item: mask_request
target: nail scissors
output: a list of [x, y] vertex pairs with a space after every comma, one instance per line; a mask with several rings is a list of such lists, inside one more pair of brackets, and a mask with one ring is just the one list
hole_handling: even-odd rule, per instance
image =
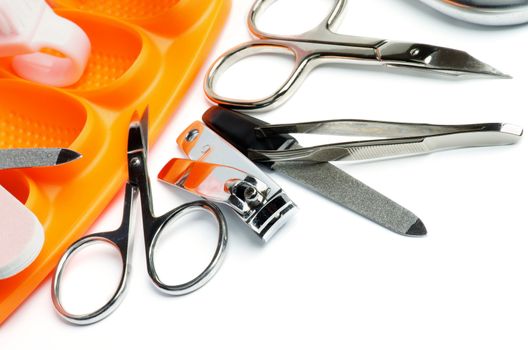
[[[302, 34], [294, 36], [273, 35], [260, 30], [256, 23], [262, 12], [276, 0], [257, 0], [250, 11], [247, 22], [250, 31], [257, 39], [240, 45], [228, 51], [218, 58], [208, 71], [204, 85], [205, 92], [210, 100], [222, 106], [243, 110], [266, 110], [277, 106], [289, 98], [300, 85], [309, 72], [318, 65], [329, 62], [348, 62], [360, 65], [380, 65], [390, 67], [402, 67], [428, 71], [432, 71], [454, 75], [472, 74], [508, 78], [509, 76], [480, 61], [463, 51], [448, 48], [416, 43], [401, 42], [357, 36], [340, 35], [332, 31], [342, 14], [347, 0], [334, 0], [335, 4], [328, 16], [315, 28]], [[247, 57], [265, 53], [274, 53], [284, 55], [293, 55], [295, 59], [294, 67], [291, 74], [282, 85], [270, 96], [261, 99], [245, 100], [226, 97], [218, 93], [215, 89], [219, 76], [234, 64]]]
[[[52, 297], [54, 305], [59, 314], [66, 320], [76, 324], [83, 325], [94, 323], [103, 319], [115, 310], [122, 300], [127, 286], [134, 232], [134, 226], [138, 203], [141, 203], [141, 207], [148, 273], [155, 286], [162, 292], [172, 295], [182, 295], [190, 293], [203, 286], [215, 274], [223, 259], [228, 238], [226, 221], [222, 213], [216, 205], [205, 201], [199, 201], [188, 203], [174, 209], [159, 217], [153, 215], [152, 199], [147, 168], [147, 148], [148, 108], [139, 122], [137, 112], [129, 128], [127, 157], [129, 178], [126, 184], [124, 205], [123, 220], [120, 227], [114, 231], [89, 235], [72, 244], [66, 251], [60, 260], [54, 275], [52, 283]], [[218, 225], [218, 240], [215, 252], [207, 267], [197, 276], [188, 282], [176, 285], [165, 284], [158, 276], [154, 259], [156, 246], [161, 235], [170, 229], [171, 225], [184, 215], [195, 210], [203, 211], [205, 215], [211, 215], [216, 221]], [[87, 314], [74, 314], [67, 311], [61, 302], [61, 283], [64, 271], [70, 258], [81, 249], [96, 242], [111, 244], [120, 252], [123, 267], [119, 284], [113, 296], [99, 309]]]

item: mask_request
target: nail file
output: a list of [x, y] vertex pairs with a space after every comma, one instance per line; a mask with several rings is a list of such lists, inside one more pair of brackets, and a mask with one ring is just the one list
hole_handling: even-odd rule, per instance
[[69, 149], [59, 148], [16, 148], [14, 149], [0, 149], [0, 170], [7, 169], [43, 167], [53, 166], [68, 163], [80, 158], [82, 155]]
[[0, 279], [8, 278], [20, 272], [30, 265], [36, 258], [40, 252], [44, 242], [44, 231], [42, 226], [36, 216], [13, 196], [4, 187], [0, 186], [0, 258]]

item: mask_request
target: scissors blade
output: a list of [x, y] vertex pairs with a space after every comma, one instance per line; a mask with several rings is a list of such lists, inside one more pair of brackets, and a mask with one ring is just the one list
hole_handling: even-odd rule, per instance
[[[349, 209], [386, 228], [402, 235], [417, 236], [425, 235], [427, 231], [422, 221], [413, 213], [328, 162], [316, 163], [308, 163], [304, 162], [294, 163], [277, 162], [264, 164], [274, 170], [289, 177], [325, 197]], [[203, 119], [207, 126], [219, 134], [240, 151], [247, 155], [250, 148], [261, 149], [293, 149], [300, 147], [294, 138], [288, 135], [274, 135], [264, 139], [257, 138], [254, 128], [267, 125], [262, 121], [237, 112], [218, 107], [212, 107], [204, 114]]]
[[388, 41], [377, 49], [378, 59], [387, 66], [406, 67], [420, 69], [428, 69], [440, 72], [454, 75], [473, 74], [503, 78], [510, 78], [512, 77], [501, 72], [495, 68], [475, 58], [464, 51], [448, 48], [424, 44], [394, 42]]
[[6, 149], [0, 150], [0, 170], [9, 169], [54, 166], [71, 162], [80, 158], [82, 155], [69, 149], [59, 148], [19, 148], [17, 149]]
[[149, 107], [147, 106], [144, 111], [141, 118], [136, 110], [132, 116], [129, 129], [128, 140], [128, 154], [133, 153], [138, 151], [142, 151], [147, 152], [148, 146], [148, 125]]

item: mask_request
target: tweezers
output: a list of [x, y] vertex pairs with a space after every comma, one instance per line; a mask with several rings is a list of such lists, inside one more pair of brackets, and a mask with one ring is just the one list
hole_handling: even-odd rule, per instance
[[293, 133], [302, 134], [312, 134], [342, 136], [375, 137], [374, 139], [320, 145], [311, 147], [307, 147], [287, 149], [287, 145], [284, 149], [270, 150], [248, 149], [248, 157], [254, 161], [263, 162], [284, 162], [299, 161], [313, 163], [333, 161], [353, 161], [420, 154], [457, 148], [506, 145], [518, 142], [523, 133], [523, 129], [517, 125], [502, 123], [493, 123], [458, 125], [444, 125], [405, 123], [349, 119], [263, 126], [254, 128], [258, 138], [265, 138], [276, 135]]

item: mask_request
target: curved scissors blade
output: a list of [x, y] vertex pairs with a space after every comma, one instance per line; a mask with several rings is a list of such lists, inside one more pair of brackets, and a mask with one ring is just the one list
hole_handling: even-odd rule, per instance
[[443, 47], [425, 44], [408, 43], [388, 41], [376, 50], [380, 61], [388, 66], [403, 67], [422, 69], [428, 69], [444, 73], [455, 75], [472, 74], [485, 75], [503, 78], [510, 78], [512, 77], [479, 60], [464, 51]]
[[148, 173], [147, 166], [148, 134], [148, 119], [149, 109], [147, 105], [140, 119], [138, 112], [134, 112], [129, 128], [127, 157], [128, 165], [128, 183], [139, 188], [141, 203], [141, 207], [144, 227], [149, 227], [154, 219], [153, 212], [152, 198]]
[[128, 154], [133, 153], [138, 151], [142, 151], [146, 154], [148, 147], [148, 123], [149, 107], [147, 106], [144, 111], [141, 117], [139, 117], [139, 113], [135, 111], [132, 117], [132, 120], [129, 127], [128, 142]]

